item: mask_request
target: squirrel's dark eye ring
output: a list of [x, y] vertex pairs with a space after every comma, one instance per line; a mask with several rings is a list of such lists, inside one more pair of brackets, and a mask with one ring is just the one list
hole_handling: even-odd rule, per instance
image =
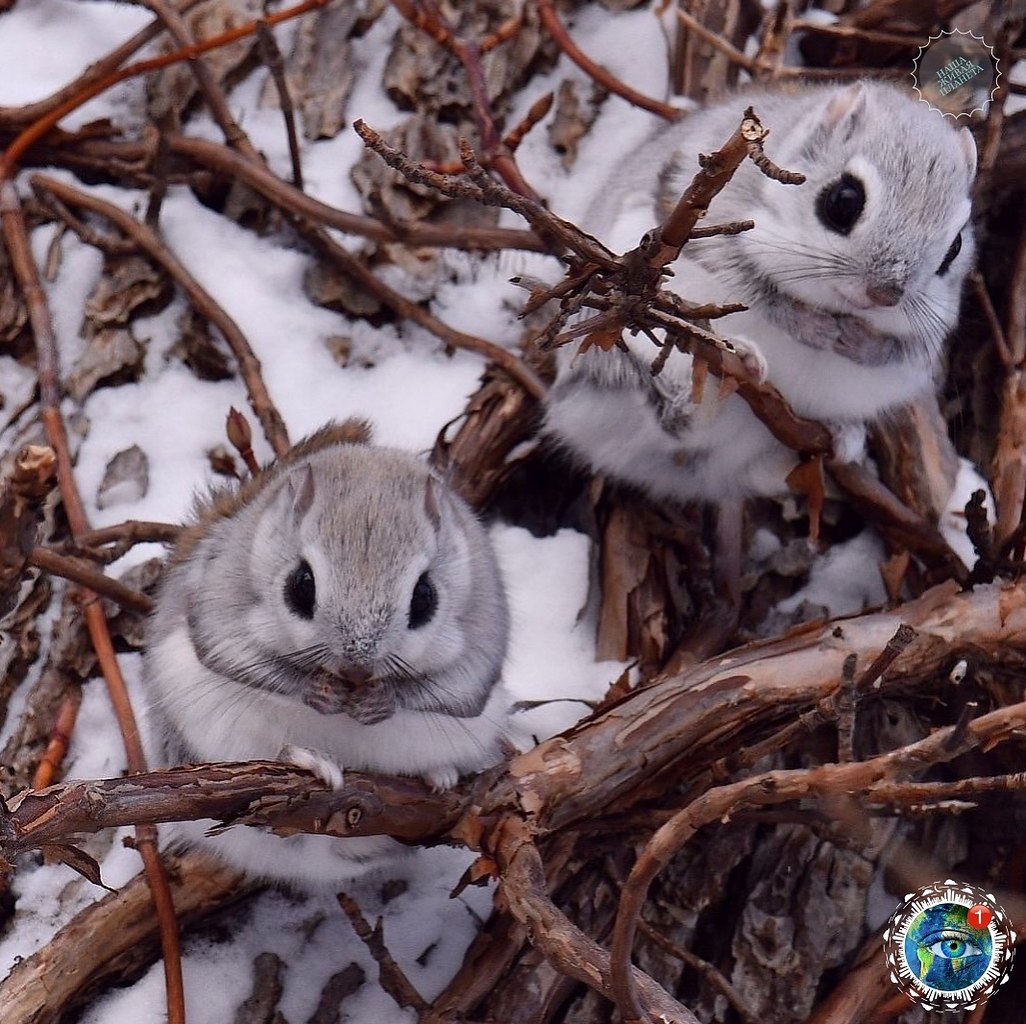
[[864, 209], [866, 196], [864, 186], [860, 180], [849, 174], [845, 173], [836, 181], [822, 190], [816, 200], [816, 213], [821, 222], [829, 229], [843, 235], [850, 233]]
[[940, 266], [936, 272], [938, 276], [943, 276], [959, 253], [962, 245], [962, 235], [961, 230], [955, 237], [948, 250]]
[[286, 604], [293, 613], [302, 618], [309, 620], [313, 617], [316, 601], [316, 588], [314, 574], [308, 562], [303, 558], [286, 579], [284, 587], [284, 599]]
[[408, 625], [410, 629], [417, 629], [429, 622], [433, 616], [437, 607], [437, 592], [427, 572], [424, 572], [418, 579], [414, 587], [410, 604]]

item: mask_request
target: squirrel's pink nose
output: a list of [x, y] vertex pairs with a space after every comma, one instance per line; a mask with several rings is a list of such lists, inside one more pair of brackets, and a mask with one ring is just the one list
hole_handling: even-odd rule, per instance
[[874, 304], [880, 306], [893, 307], [899, 303], [903, 295], [903, 289], [892, 283], [873, 283], [866, 286], [866, 295]]

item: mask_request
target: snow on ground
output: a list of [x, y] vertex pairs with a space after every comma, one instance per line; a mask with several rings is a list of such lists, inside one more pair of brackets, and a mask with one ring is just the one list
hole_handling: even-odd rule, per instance
[[[447, 357], [434, 338], [412, 324], [376, 329], [312, 305], [301, 290], [308, 257], [244, 230], [198, 204], [185, 188], [172, 188], [162, 209], [161, 230], [169, 246], [237, 321], [263, 364], [265, 380], [295, 440], [332, 418], [360, 415], [372, 420], [378, 442], [418, 451], [428, 451], [441, 427], [460, 413], [482, 370], [481, 359], [464, 351]], [[175, 521], [187, 513], [193, 493], [211, 480], [206, 452], [222, 441], [228, 406], [248, 409], [241, 381], [201, 382], [169, 355], [184, 302], [179, 298], [159, 314], [134, 324], [146, 347], [145, 372], [138, 383], [97, 390], [83, 405], [89, 429], [78, 451], [77, 479], [94, 526], [133, 518]], [[593, 662], [593, 623], [579, 619], [589, 575], [587, 541], [569, 530], [541, 540], [513, 526], [497, 525], [491, 530], [510, 592], [514, 628], [506, 678], [518, 701], [557, 700], [521, 714], [524, 737], [548, 735], [573, 723], [620, 672], [621, 665]], [[251, 989], [254, 956], [271, 950], [289, 964], [281, 1010], [292, 1023], [308, 1020], [327, 977], [355, 961], [372, 980], [377, 971], [332, 898], [300, 898], [269, 890], [254, 901], [229, 942], [201, 936], [186, 940], [184, 968], [190, 1023], [207, 1024], [229, 1020]], [[429, 999], [445, 985], [490, 905], [490, 892], [472, 888], [453, 900], [447, 896], [470, 857], [459, 850], [416, 851], [402, 867], [408, 890], [382, 905], [379, 878], [365, 878], [351, 888], [368, 918], [383, 914], [386, 942], [416, 987]], [[106, 1], [38, 0], [20, 3], [0, 18], [0, 104], [19, 104], [47, 95], [149, 20], [143, 9]], [[629, 168], [630, 153], [653, 127], [654, 118], [611, 96], [571, 173], [565, 170], [540, 126], [517, 153], [522, 169], [560, 215], [577, 218], [613, 167]], [[433, 309], [450, 324], [513, 347], [521, 330], [510, 311], [522, 297], [507, 281], [517, 271], [552, 277], [557, 265], [546, 257], [513, 253], [472, 265], [462, 254], [449, 254], [443, 264], [454, 280], [439, 288]], [[644, 92], [663, 96], [666, 74], [664, 29], [650, 9], [615, 14], [594, 4], [579, 14], [570, 29], [586, 52]], [[64, 867], [25, 863], [14, 879], [19, 909], [12, 929], [0, 941], [0, 975], [41, 945], [82, 906], [103, 893]], [[98, 252], [66, 234], [58, 279], [47, 286], [65, 372], [83, 351], [82, 308], [102, 266]], [[112, 776], [124, 769], [124, 757], [101, 682], [89, 684], [67, 766], [71, 777]], [[404, 117], [380, 91], [382, 65], [398, 16], [390, 9], [357, 47], [358, 80], [349, 104], [349, 115], [384, 130]], [[835, 583], [855, 563], [873, 567], [880, 552], [868, 535], [822, 561], [804, 597], [845, 613], [881, 597], [878, 578], [862, 574], [841, 594]], [[343, 131], [336, 139], [303, 146], [308, 192], [345, 210], [360, 208], [348, 171], [363, 149], [353, 132]], [[159, 963], [136, 984], [104, 995], [84, 1015], [86, 1024], [118, 1024], [162, 1017], [163, 981]], [[287, 172], [287, 152], [279, 111], [258, 107], [262, 76], [253, 75], [230, 94], [233, 111], [276, 171]], [[138, 443], [150, 459], [150, 484], [145, 497], [97, 509], [94, 498], [105, 467], [116, 451]], [[101, 117], [128, 120], [142, 100], [138, 81], [100, 97], [67, 120], [68, 127]], [[89, 841], [109, 885], [121, 885], [138, 870], [137, 855], [123, 847], [118, 833]], [[347, 1002], [348, 1020], [388, 1023], [412, 1019], [371, 983]], [[588, 96], [591, 84], [565, 59], [521, 93], [509, 121], [514, 124], [536, 98], [571, 77]], [[348, 335], [369, 366], [339, 367], [325, 343], [334, 335]], [[0, 361], [0, 384], [12, 394], [25, 391], [24, 374]], [[99, 185], [95, 193], [130, 210], [145, 197]], [[140, 694], [139, 656], [121, 658], [132, 691]], [[187, 125], [190, 133], [219, 139], [219, 131], [201, 115]], [[161, 551], [153, 545], [137, 547], [117, 568], [122, 569]], [[42, 227], [31, 240], [38, 258], [45, 254], [54, 230]], [[284, 49], [293, 29], [277, 30]], [[270, 455], [261, 440], [258, 457]], [[521, 226], [510, 213], [503, 222]]]

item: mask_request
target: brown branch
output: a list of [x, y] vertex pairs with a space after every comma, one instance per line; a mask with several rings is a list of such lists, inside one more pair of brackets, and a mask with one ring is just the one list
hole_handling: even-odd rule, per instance
[[[117, 891], [87, 906], [37, 951], [19, 960], [0, 984], [0, 1002], [3, 1006], [4, 1024], [32, 1024], [58, 1020], [105, 984], [116, 984], [124, 978], [127, 961], [145, 965], [153, 958], [157, 929], [149, 891], [141, 874]], [[194, 922], [246, 895], [250, 888], [240, 875], [203, 854], [191, 852], [171, 861], [169, 874], [174, 911], [184, 924]]]
[[[188, 62], [211, 115], [220, 128], [228, 144], [254, 162], [260, 162], [260, 155], [232, 114], [224, 94], [205, 57], [197, 52]], [[166, 0], [142, 0], [165, 25], [168, 32], [182, 51], [192, 50], [197, 44], [180, 13]], [[268, 22], [262, 18], [252, 23], [252, 33], [258, 33], [261, 26], [267, 31]], [[312, 9], [323, 5], [327, 0], [314, 3]]]
[[[125, 80], [163, 68], [184, 60], [193, 61], [205, 52], [227, 45], [253, 33], [257, 24], [256, 20], [160, 57], [140, 61], [88, 83], [59, 105], [52, 108], [25, 128], [7, 148], [0, 159], [0, 181], [10, 178], [27, 150], [50, 133], [60, 120], [96, 96]], [[277, 24], [323, 6], [329, 0], [305, 0], [301, 3], [261, 19], [269, 24]]]
[[[65, 426], [60, 410], [61, 392], [56, 340], [50, 315], [32, 254], [18, 195], [12, 180], [0, 178], [0, 217], [11, 263], [28, 307], [36, 347], [41, 416], [49, 444], [56, 453], [59, 490], [73, 538], [88, 530], [88, 522], [74, 476]], [[156, 831], [150, 825], [136, 828], [136, 842], [159, 923], [164, 961], [169, 1024], [184, 1024], [185, 1014], [178, 932], [164, 868], [156, 844]], [[125, 681], [113, 649], [110, 633], [101, 605], [90, 590], [83, 591], [84, 619], [105, 681], [124, 745], [130, 772], [145, 772], [146, 761]]]
[[270, 73], [276, 89], [286, 130], [292, 169], [292, 183], [296, 189], [302, 191], [304, 187], [300, 154], [295, 117], [295, 111], [287, 81], [283, 57], [274, 35], [267, 23], [262, 21], [258, 23], [257, 33], [263, 60]]
[[[0, 106], [0, 126], [7, 128], [29, 124], [42, 118], [113, 75], [130, 56], [155, 39], [164, 31], [164, 24], [156, 19], [108, 54], [91, 64], [75, 79], [61, 87], [58, 91], [43, 99], [19, 106]], [[183, 0], [178, 9], [180, 13], [185, 14], [203, 0]]]
[[[1026, 789], [1026, 771], [993, 776], [974, 777], [948, 782], [881, 782], [873, 786], [869, 799], [876, 809], [885, 808], [887, 813], [892, 814], [900, 810], [907, 812], [917, 809], [932, 809], [925, 805], [954, 802], [987, 794], [1022, 794]], [[964, 809], [968, 809], [973, 805], [967, 803]]]
[[[547, 896], [544, 869], [537, 849], [524, 832], [507, 829], [497, 850], [503, 880], [502, 893], [514, 916], [528, 927], [532, 942], [560, 972], [585, 984], [616, 1002], [611, 976], [610, 954], [570, 922]], [[679, 1024], [698, 1024], [698, 1019], [685, 1007], [668, 995], [663, 988], [636, 968], [632, 968], [632, 980], [640, 1002], [652, 1020], [667, 1020]]]
[[[1020, 664], [1026, 649], [1026, 590], [1021, 586], [981, 586], [967, 594], [948, 584], [893, 612], [865, 615], [738, 650], [633, 693], [595, 717], [478, 778], [462, 790], [434, 793], [418, 780], [380, 780], [349, 772], [343, 791], [311, 787], [309, 774], [279, 763], [215, 765], [98, 782], [72, 783], [15, 798], [0, 825], [7, 854], [128, 820], [203, 817], [268, 826], [287, 833], [298, 830], [345, 836], [386, 833], [414, 843], [446, 838], [490, 853], [499, 865], [511, 908], [556, 967], [608, 993], [608, 956], [590, 940], [582, 940], [545, 894], [534, 838], [593, 822], [597, 816], [622, 813], [664, 796], [671, 784], [700, 793], [712, 784], [711, 765], [790, 715], [802, 714], [835, 694], [844, 661], [854, 653], [868, 668], [862, 679], [868, 685], [881, 656], [903, 643], [902, 624], [915, 630], [915, 638], [895, 657], [876, 691], [885, 695], [932, 677], [943, 680], [962, 650], [972, 650], [978, 664]], [[692, 808], [704, 809], [701, 823], [736, 805], [755, 806], [785, 798], [861, 789], [872, 799], [874, 785], [954, 757], [975, 746], [992, 747], [1026, 725], [1026, 706], [1015, 704], [871, 761], [766, 777], [709, 790]], [[880, 797], [890, 799], [895, 791], [883, 788]]]
[[[463, 67], [470, 93], [472, 113], [478, 130], [481, 149], [490, 165], [513, 191], [537, 200], [538, 196], [524, 178], [510, 150], [504, 145], [499, 133], [492, 110], [481, 57], [485, 51], [479, 42], [462, 38], [435, 0], [393, 0], [393, 5], [404, 18], [448, 51]], [[511, 19], [504, 24], [486, 40], [491, 47], [512, 36], [518, 24], [518, 19]]]
[[880, 531], [898, 545], [916, 554], [927, 562], [941, 567], [947, 576], [964, 582], [969, 572], [935, 525], [906, 505], [863, 466], [831, 460], [826, 463], [827, 470], [854, 506]]
[[744, 1024], [760, 1024], [760, 1020], [747, 1005], [742, 997], [723, 974], [706, 961], [668, 939], [663, 934], [643, 920], [639, 920], [638, 925], [639, 931], [650, 941], [704, 977], [715, 989], [721, 993], [741, 1019]]
[[379, 299], [400, 317], [413, 321], [453, 348], [470, 350], [481, 354], [497, 365], [521, 386], [533, 398], [541, 400], [547, 392], [546, 386], [530, 367], [506, 348], [481, 338], [452, 328], [416, 303], [387, 285], [369, 270], [363, 261], [356, 258], [321, 229], [313, 227], [304, 228], [299, 229], [319, 251], [343, 270], [345, 274], [358, 282], [362, 288]]
[[59, 707], [46, 749], [38, 765], [32, 781], [32, 788], [36, 790], [45, 788], [50, 785], [58, 772], [69, 745], [81, 702], [81, 689], [76, 689], [68, 692]]
[[54, 194], [69, 206], [82, 208], [106, 218], [126, 234], [152, 259], [164, 268], [179, 286], [199, 313], [217, 327], [234, 354], [246, 387], [250, 403], [274, 452], [280, 456], [289, 450], [290, 444], [286, 427], [263, 381], [260, 363], [239, 327], [152, 230], [115, 205], [59, 180], [37, 173], [30, 177], [31, 186], [39, 192]]
[[859, 40], [872, 43], [880, 43], [906, 47], [922, 47], [923, 39], [921, 35], [874, 30], [853, 25], [823, 23], [801, 19], [797, 19], [792, 24], [792, 32], [807, 32], [815, 34], [832, 36], [843, 39]]
[[767, 62], [762, 56], [750, 57], [721, 36], [705, 27], [702, 23], [679, 5], [676, 9], [676, 17], [689, 31], [724, 55], [728, 60], [747, 71], [755, 78], [759, 80], [769, 77], [780, 77], [815, 80], [820, 79], [836, 79], [846, 77], [874, 77], [892, 78], [907, 77], [907, 72], [886, 68], [877, 68], [864, 66], [819, 68], [783, 66], [771, 61]]
[[[990, 584], [962, 594], [948, 583], [893, 611], [839, 620], [780, 639], [739, 648], [634, 692], [607, 710], [476, 779], [470, 788], [434, 793], [419, 779], [380, 779], [347, 771], [344, 789], [311, 788], [309, 773], [276, 761], [190, 767], [103, 781], [72, 782], [37, 793], [27, 790], [12, 799], [0, 834], [10, 855], [113, 825], [203, 818], [348, 837], [387, 834], [408, 842], [427, 842], [447, 836], [477, 848], [488, 809], [529, 808], [536, 835], [581, 826], [600, 814], [617, 814], [659, 792], [671, 776], [677, 785], [700, 784], [705, 775], [681, 777], [682, 767], [714, 763], [747, 743], [753, 723], [802, 715], [835, 698], [845, 660], [852, 654], [870, 667], [858, 683], [870, 678], [884, 659], [891, 663], [874, 692], [892, 694], [911, 679], [945, 676], [962, 651], [972, 649], [979, 664], [1019, 658], [1026, 650], [1026, 586]], [[1000, 738], [1001, 711], [970, 722], [961, 745]], [[959, 752], [946, 747], [945, 761]], [[950, 729], [937, 742], [946, 744]]]
[[151, 826], [163, 822], [214, 819], [225, 826], [258, 825], [278, 830], [284, 835], [298, 830], [343, 837], [386, 834], [410, 842], [430, 842], [458, 824], [466, 798], [457, 791], [435, 792], [418, 779], [380, 779], [347, 771], [344, 790], [330, 791], [306, 771], [281, 762], [254, 761], [182, 767], [106, 780], [69, 782], [40, 791], [24, 790], [0, 808], [0, 852], [9, 859], [30, 849], [66, 842], [78, 835], [128, 823]]
[[146, 595], [100, 572], [78, 560], [58, 553], [46, 547], [35, 547], [29, 555], [29, 564], [55, 575], [75, 582], [95, 593], [112, 600], [124, 608], [145, 615], [153, 610], [154, 602]]
[[230, 177], [244, 182], [278, 207], [326, 226], [381, 242], [403, 242], [413, 245], [459, 248], [485, 252], [506, 249], [522, 249], [528, 251], [548, 251], [547, 246], [532, 232], [518, 229], [458, 227], [417, 223], [384, 224], [374, 218], [344, 212], [302, 193], [279, 178], [262, 165], [253, 163], [219, 143], [174, 134], [168, 139], [170, 151]]
[[1007, 372], [1015, 366], [1015, 361], [1010, 350], [1001, 324], [995, 309], [985, 280], [978, 269], [973, 269], [968, 276], [978, 302], [985, 316], [998, 357]]
[[542, 22], [552, 38], [566, 56], [598, 84], [624, 99], [631, 104], [670, 121], [675, 121], [685, 113], [681, 109], [644, 95], [621, 81], [586, 55], [573, 41], [555, 10], [551, 0], [536, 0], [536, 6]]
[[117, 560], [139, 543], [153, 543], [174, 544], [182, 528], [175, 524], [130, 520], [113, 526], [87, 531], [75, 541], [69, 541], [54, 548], [60, 553], [108, 564]]
[[[616, 1000], [626, 1020], [642, 1019], [642, 1012], [630, 960], [637, 923], [652, 881], [680, 848], [703, 826], [744, 809], [799, 799], [832, 797], [841, 794], [861, 793], [872, 801], [875, 785], [924, 770], [927, 766], [947, 762], [978, 746], [1000, 742], [1026, 726], [1026, 702], [998, 709], [974, 720], [961, 731], [957, 725], [937, 730], [927, 738], [862, 762], [820, 765], [809, 769], [772, 770], [738, 782], [708, 790], [660, 827], [642, 850], [623, 889], [611, 947], [611, 981]], [[958, 742], [952, 742], [959, 730], [963, 733]]]
[[355, 932], [379, 967], [379, 984], [401, 1008], [412, 1008], [421, 1016], [431, 1007], [406, 977], [384, 943], [382, 919], [379, 917], [374, 928], [370, 927], [356, 901], [342, 891], [336, 899], [352, 925]]
[[[504, 150], [514, 153], [521, 143], [526, 135], [539, 121], [545, 117], [551, 108], [554, 98], [554, 93], [549, 92], [535, 102], [521, 121], [503, 137], [501, 145]], [[425, 162], [424, 167], [439, 174], [448, 175], [458, 175], [465, 169], [461, 160], [448, 163]]]

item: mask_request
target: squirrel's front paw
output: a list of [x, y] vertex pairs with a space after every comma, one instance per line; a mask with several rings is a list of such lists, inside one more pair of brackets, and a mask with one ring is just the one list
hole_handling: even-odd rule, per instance
[[318, 751], [303, 747], [290, 744], [285, 744], [278, 756], [279, 760], [310, 771], [329, 788], [333, 790], [342, 790], [344, 783], [344, 777], [343, 768], [335, 762]]
[[731, 339], [731, 344], [735, 352], [741, 361], [747, 373], [758, 383], [764, 383], [768, 374], [768, 363], [759, 346], [754, 342], [742, 337], [735, 337]]
[[430, 787], [433, 792], [438, 793], [452, 788], [459, 781], [460, 775], [459, 771], [454, 767], [444, 766], [422, 774], [422, 778]]

